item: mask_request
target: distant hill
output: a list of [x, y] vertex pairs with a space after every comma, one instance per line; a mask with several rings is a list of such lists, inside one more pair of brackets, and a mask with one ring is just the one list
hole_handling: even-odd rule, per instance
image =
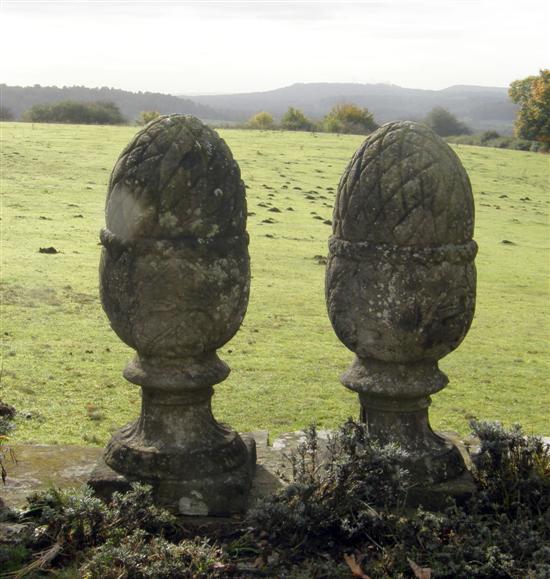
[[16, 118], [20, 118], [25, 111], [37, 104], [48, 104], [68, 100], [85, 102], [96, 101], [107, 101], [114, 102], [119, 108], [123, 116], [129, 121], [135, 120], [141, 111], [153, 110], [165, 114], [176, 113], [191, 114], [204, 120], [219, 119], [218, 114], [209, 106], [196, 103], [190, 100], [175, 96], [158, 93], [142, 92], [135, 93], [106, 87], [98, 88], [89, 88], [81, 86], [65, 87], [43, 87], [39, 85], [24, 87], [0, 84], [1, 105], [10, 109]]
[[404, 88], [389, 84], [330, 83], [298, 83], [290, 86], [269, 91], [222, 95], [201, 95], [189, 97], [147, 92], [130, 92], [112, 88], [62, 87], [43, 87], [38, 85], [23, 87], [0, 84], [1, 104], [11, 110], [16, 118], [35, 104], [45, 104], [68, 100], [89, 102], [101, 100], [114, 102], [128, 121], [134, 121], [142, 110], [155, 110], [164, 114], [175, 113], [192, 114], [206, 121], [230, 122], [247, 120], [252, 114], [262, 110], [270, 111], [275, 117], [281, 117], [290, 105], [299, 108], [310, 117], [318, 119], [325, 115], [333, 105], [339, 102], [352, 102], [360, 106], [366, 106], [372, 111], [377, 122], [381, 123], [393, 120], [420, 120], [434, 107], [439, 106], [446, 108], [475, 130], [494, 129], [504, 134], [511, 133], [517, 107], [508, 99], [507, 88], [457, 85], [439, 91]]
[[266, 110], [279, 117], [291, 106], [297, 107], [312, 118], [321, 118], [336, 103], [345, 101], [368, 107], [377, 121], [381, 123], [393, 120], [422, 119], [433, 107], [440, 106], [447, 109], [476, 130], [493, 129], [503, 132], [511, 132], [517, 108], [509, 99], [506, 88], [457, 85], [441, 90], [410, 89], [388, 84], [328, 83], [299, 83], [272, 91], [222, 95], [201, 95], [192, 97], [193, 101], [216, 109], [219, 113], [218, 119], [244, 120], [260, 110]]

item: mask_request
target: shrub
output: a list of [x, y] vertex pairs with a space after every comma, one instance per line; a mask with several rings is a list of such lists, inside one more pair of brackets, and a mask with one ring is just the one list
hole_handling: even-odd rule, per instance
[[108, 102], [86, 102], [65, 101], [49, 105], [36, 105], [24, 113], [23, 120], [31, 122], [54, 123], [91, 124], [121, 124], [125, 121], [118, 108], [114, 103]]
[[520, 426], [516, 425], [509, 429], [504, 429], [500, 423], [472, 421], [473, 432], [481, 440], [481, 447], [475, 461], [476, 466], [475, 477], [484, 499], [489, 504], [498, 505], [497, 509], [511, 516], [517, 516], [519, 511], [526, 510], [533, 513], [543, 514], [550, 509], [550, 450], [540, 438], [525, 436]]
[[12, 121], [14, 118], [13, 112], [7, 107], [3, 106], [0, 106], [0, 121]]
[[310, 131], [314, 129], [314, 123], [304, 115], [304, 113], [298, 109], [290, 107], [281, 119], [281, 127], [286, 130], [297, 131]]
[[[492, 136], [499, 134], [492, 131], [486, 131], [488, 132], [476, 135], [469, 135], [451, 136], [446, 139], [449, 143], [491, 147], [497, 148], [510, 149], [525, 151], [537, 152], [545, 150], [545, 144], [539, 142], [520, 139], [514, 137], [500, 136]], [[485, 136], [487, 133], [491, 134], [491, 139]]]
[[497, 139], [501, 136], [500, 135], [497, 131], [492, 130], [488, 130], [483, 132], [479, 135], [480, 142], [482, 143], [486, 143], [491, 140]]
[[216, 570], [222, 571], [224, 566], [219, 548], [212, 546], [204, 539], [185, 540], [177, 544], [172, 543], [163, 538], [150, 535], [139, 529], [117, 540], [111, 539], [96, 550], [81, 570], [84, 576], [93, 579], [166, 579], [210, 577], [217, 575]]
[[139, 115], [137, 122], [138, 125], [146, 125], [150, 122], [160, 117], [162, 115], [157, 111], [142, 111]]
[[259, 504], [246, 521], [218, 527], [216, 543], [201, 535], [201, 527], [185, 530], [171, 515], [153, 505], [150, 488], [135, 484], [129, 493], [115, 495], [109, 505], [102, 504], [88, 490], [72, 491], [51, 490], [33, 496], [24, 518], [36, 526], [14, 556], [0, 551], [0, 559], [12, 570], [14, 564], [26, 561], [33, 550], [38, 557], [17, 575], [63, 567], [68, 575], [99, 579], [129, 578], [270, 577], [340, 577], [353, 576], [388, 577], [433, 576], [451, 579], [550, 577], [550, 528], [547, 521], [550, 510], [550, 452], [539, 438], [525, 436], [517, 425], [507, 430], [497, 423], [475, 422], [471, 424], [480, 441], [479, 451], [473, 455], [475, 494], [461, 506], [450, 499], [443, 513], [404, 507], [408, 487], [415, 483], [400, 465], [407, 456], [394, 445], [380, 446], [369, 437], [365, 425], [348, 420], [328, 443], [320, 441], [314, 426], [308, 429], [305, 440], [289, 458], [291, 474], [288, 486]]
[[353, 134], [367, 134], [377, 129], [378, 125], [374, 120], [372, 113], [366, 108], [362, 109], [353, 104], [346, 103], [335, 105], [327, 115], [323, 118], [323, 126], [327, 132]]
[[274, 127], [274, 120], [271, 114], [265, 111], [262, 111], [252, 116], [248, 121], [248, 127], [254, 129], [258, 129], [265, 130], [270, 129]]
[[424, 119], [424, 123], [430, 127], [434, 132], [440, 136], [444, 136], [470, 134], [471, 132], [470, 128], [460, 121], [451, 113], [447, 109], [440, 107], [436, 107], [429, 112]]
[[[481, 447], [476, 459], [474, 481], [478, 490], [465, 505], [459, 506], [450, 498], [448, 508], [442, 513], [403, 509], [403, 493], [411, 483], [408, 473], [398, 467], [399, 450], [391, 447], [377, 447], [368, 437], [364, 426], [349, 421], [330, 445], [326, 467], [320, 467], [317, 456], [318, 446], [314, 430], [310, 430], [305, 442], [291, 458], [293, 481], [288, 487], [263, 503], [251, 516], [257, 533], [265, 533], [271, 544], [284, 548], [288, 557], [293, 558], [298, 569], [311, 563], [310, 557], [332, 561], [335, 566], [350, 551], [359, 555], [350, 562], [356, 574], [363, 573], [375, 577], [396, 577], [413, 572], [418, 577], [425, 568], [438, 577], [457, 578], [484, 577], [546, 577], [550, 572], [550, 529], [547, 524], [550, 499], [550, 457], [548, 449], [539, 438], [524, 436], [518, 426], [506, 431], [499, 424], [473, 423], [474, 432], [480, 439]], [[336, 569], [326, 576], [337, 576]]]
[[349, 420], [329, 442], [327, 459], [320, 463], [317, 433], [313, 426], [306, 431], [306, 440], [291, 457], [293, 481], [278, 494], [265, 500], [250, 516], [253, 525], [267, 532], [279, 541], [297, 544], [307, 539], [313, 544], [316, 537], [352, 537], [377, 524], [379, 517], [378, 509], [387, 509], [402, 505], [409, 482], [408, 473], [399, 466], [405, 455], [398, 447], [391, 445], [381, 447], [368, 436], [365, 425]]

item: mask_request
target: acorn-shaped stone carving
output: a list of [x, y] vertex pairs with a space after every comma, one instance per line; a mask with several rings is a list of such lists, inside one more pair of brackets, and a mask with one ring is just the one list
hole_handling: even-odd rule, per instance
[[474, 260], [478, 246], [473, 240], [474, 206], [469, 177], [452, 149], [425, 125], [409, 122], [396, 122], [385, 125], [368, 137], [354, 155], [341, 179], [335, 204], [326, 280], [326, 294], [329, 317], [340, 340], [358, 356], [342, 380], [345, 386], [359, 393], [363, 417], [372, 433], [383, 441], [397, 441], [410, 452], [412, 466], [428, 480], [446, 480], [464, 469], [458, 453], [452, 445], [431, 431], [427, 415], [429, 396], [447, 385], [447, 377], [438, 369], [437, 361], [457, 347], [466, 335], [474, 315], [476, 278]]
[[126, 370], [126, 377], [139, 379], [144, 365], [158, 366], [157, 372], [165, 373], [158, 361], [170, 361], [166, 380], [176, 380], [171, 367], [180, 359], [192, 356], [210, 356], [236, 333], [244, 317], [248, 301], [250, 276], [247, 244], [245, 191], [238, 166], [225, 142], [212, 130], [193, 117], [174, 115], [162, 118], [150, 124], [134, 138], [121, 154], [111, 176], [106, 205], [106, 228], [100, 233], [104, 248], [100, 270], [100, 287], [102, 302], [113, 328], [119, 337], [139, 353], [139, 359]]
[[[137, 480], [152, 483], [158, 501], [183, 514], [225, 514], [243, 510], [253, 471], [254, 449], [233, 431], [213, 420], [210, 404], [214, 384], [226, 379], [230, 368], [217, 357], [216, 350], [229, 341], [241, 325], [247, 307], [250, 281], [245, 191], [238, 166], [225, 142], [212, 130], [191, 116], [175, 115], [158, 118], [137, 134], [120, 155], [110, 179], [106, 208], [106, 227], [101, 233], [103, 248], [100, 267], [100, 290], [103, 306], [117, 335], [138, 353], [123, 373], [128, 380], [143, 387], [141, 418], [115, 433], [105, 452], [105, 464], [128, 481]], [[110, 486], [102, 483], [112, 475], [98, 472], [91, 482], [100, 492]]]

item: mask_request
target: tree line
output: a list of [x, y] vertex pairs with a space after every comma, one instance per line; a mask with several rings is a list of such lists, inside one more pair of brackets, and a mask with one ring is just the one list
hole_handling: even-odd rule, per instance
[[[530, 150], [550, 150], [550, 69], [544, 69], [536, 76], [532, 76], [512, 82], [509, 89], [509, 94], [512, 101], [520, 106], [515, 125], [515, 131], [518, 142], [511, 140], [500, 140], [496, 146], [507, 146], [527, 150], [530, 142], [536, 141], [541, 145]], [[261, 111], [252, 116], [246, 124], [247, 128], [264, 130], [276, 128], [293, 131], [323, 131], [332, 133], [367, 134], [379, 127], [371, 112], [365, 107], [361, 108], [352, 103], [337, 104], [319, 121], [308, 118], [301, 110], [290, 106], [277, 124], [270, 112]], [[22, 120], [32, 122], [90, 124], [122, 124], [127, 122], [115, 102], [105, 101], [84, 102], [67, 100], [60, 102], [34, 105], [22, 115]], [[447, 110], [441, 107], [436, 107], [427, 114], [423, 121], [442, 137], [468, 136], [473, 131]], [[490, 144], [501, 137], [497, 133], [485, 131], [479, 139], [462, 140], [462, 142], [481, 145]], [[142, 111], [135, 121], [139, 124], [146, 124], [162, 114], [156, 110]], [[12, 112], [7, 106], [0, 106], [0, 120], [7, 121], [15, 119]]]
[[[262, 111], [252, 116], [246, 124], [247, 128], [264, 130], [273, 129], [279, 129], [295, 131], [316, 131], [346, 134], [368, 134], [377, 129], [379, 125], [375, 121], [372, 113], [366, 108], [361, 108], [351, 103], [336, 104], [323, 119], [317, 122], [307, 117], [301, 110], [290, 107], [277, 124], [272, 115], [266, 111]], [[439, 136], [470, 134], [471, 130], [446, 109], [437, 106], [422, 121], [432, 128]]]
[[366, 108], [362, 108], [350, 103], [336, 104], [322, 120], [317, 122], [309, 118], [299, 109], [290, 106], [277, 125], [271, 113], [262, 111], [252, 116], [246, 124], [247, 128], [264, 130], [278, 128], [293, 131], [321, 131], [337, 133], [362, 134], [367, 134], [379, 127], [374, 120], [372, 113]]
[[172, 95], [142, 91], [132, 92], [106, 87], [91, 88], [82, 86], [66, 86], [62, 87], [37, 85], [31, 86], [10, 86], [6, 84], [0, 83], [1, 104], [13, 114], [14, 119], [21, 119], [22, 115], [36, 105], [49, 105], [68, 101], [81, 103], [104, 102], [115, 103], [124, 118], [133, 121], [143, 110], [157, 110], [163, 114], [174, 113], [190, 114], [202, 118], [215, 119], [219, 118], [218, 113], [210, 107], [200, 104], [188, 99]]
[[124, 124], [126, 121], [116, 104], [109, 102], [87, 102], [63, 101], [55, 104], [39, 104], [32, 107], [22, 115], [22, 120], [29, 122], [52, 123], [85, 124]]

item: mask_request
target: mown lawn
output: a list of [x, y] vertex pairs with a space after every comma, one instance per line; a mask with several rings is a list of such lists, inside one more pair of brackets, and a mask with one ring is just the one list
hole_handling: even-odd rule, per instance
[[[1, 122], [2, 154], [1, 194], [2, 288], [2, 382], [0, 397], [20, 409], [15, 440], [47, 443], [104, 444], [113, 430], [138, 415], [140, 389], [125, 382], [120, 372], [132, 353], [110, 329], [98, 298], [98, 231], [102, 225], [107, 179], [118, 155], [137, 128], [46, 125]], [[216, 388], [214, 415], [240, 430], [267, 429], [273, 435], [315, 422], [324, 427], [333, 427], [358, 411], [357, 399], [340, 385], [339, 377], [353, 356], [334, 336], [324, 306], [324, 268], [315, 257], [326, 255], [332, 207], [339, 176], [362, 137], [293, 133], [221, 130], [240, 165], [248, 189], [250, 248], [252, 263], [252, 291], [247, 316], [240, 332], [220, 353], [233, 369], [229, 379]], [[440, 364], [450, 377], [450, 386], [434, 397], [431, 415], [434, 427], [466, 433], [470, 417], [522, 423], [527, 432], [549, 434], [548, 411], [550, 407], [549, 368], [549, 157], [538, 154], [459, 145], [457, 151], [472, 179], [477, 208], [476, 239], [479, 243], [477, 312], [471, 331], [459, 349]], [[52, 246], [61, 253], [39, 254], [39, 248]]]

